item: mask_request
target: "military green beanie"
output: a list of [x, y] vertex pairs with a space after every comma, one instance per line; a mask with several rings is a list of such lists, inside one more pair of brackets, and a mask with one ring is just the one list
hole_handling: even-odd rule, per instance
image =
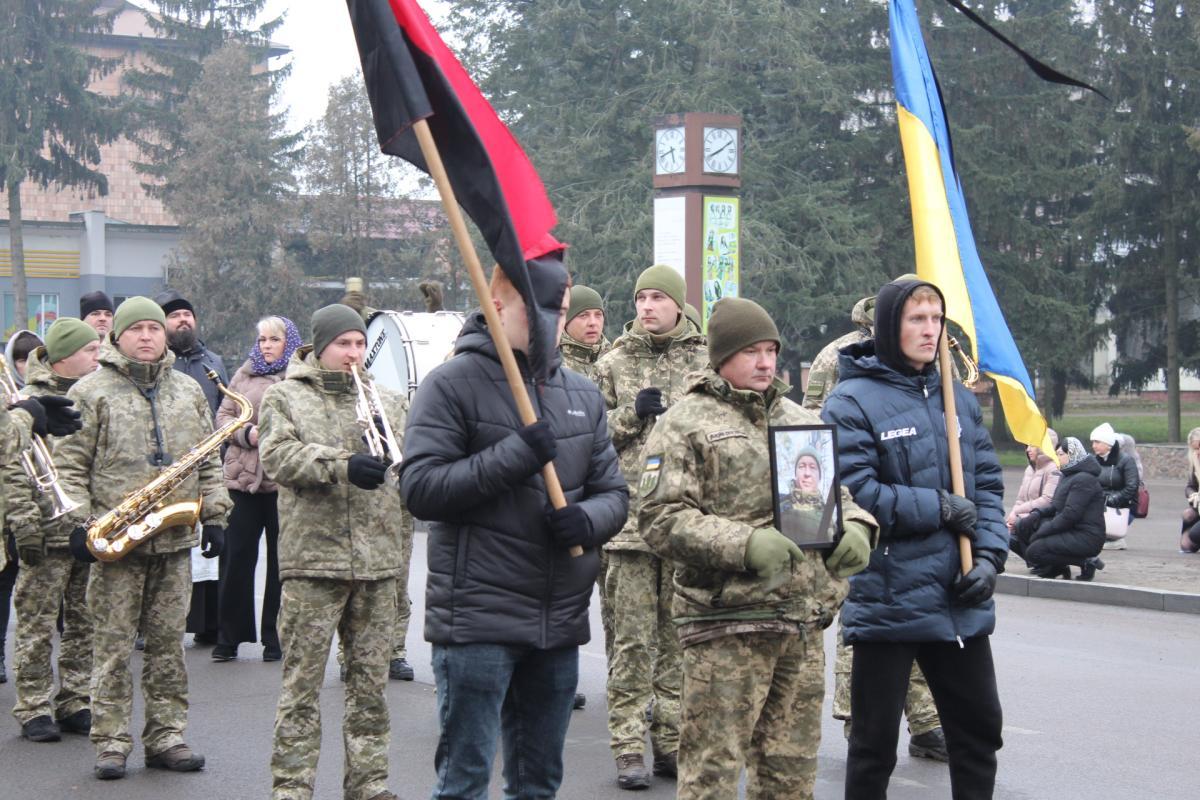
[[735, 297], [725, 297], [714, 305], [708, 323], [707, 337], [708, 341], [709, 363], [715, 371], [723, 362], [743, 348], [762, 341], [773, 341], [781, 347], [781, 341], [776, 325], [766, 311], [754, 301]]
[[311, 317], [313, 352], [318, 358], [325, 347], [340, 335], [348, 331], [358, 331], [366, 335], [366, 328], [361, 315], [349, 306], [340, 303], [326, 306], [317, 310]]
[[127, 299], [117, 308], [113, 322], [113, 332], [114, 338], [119, 338], [129, 327], [138, 322], [147, 320], [157, 322], [165, 327], [166, 317], [161, 307], [151, 299], [143, 296], [135, 296]]
[[566, 318], [567, 323], [586, 310], [596, 309], [604, 311], [602, 298], [596, 290], [583, 285], [573, 285], [570, 290], [570, 303]]
[[652, 289], [660, 291], [668, 295], [682, 311], [684, 306], [686, 289], [683, 275], [672, 267], [665, 265], [654, 265], [643, 271], [636, 282], [634, 295], [636, 300], [637, 293], [646, 289]]
[[702, 329], [702, 321], [699, 310], [690, 303], [685, 303], [683, 308], [684, 316], [696, 327], [697, 331]]
[[75, 317], [61, 317], [54, 322], [48, 330], [45, 339], [45, 345], [48, 363], [52, 364], [62, 360], [72, 355], [85, 346], [99, 338], [97, 332], [90, 326]]

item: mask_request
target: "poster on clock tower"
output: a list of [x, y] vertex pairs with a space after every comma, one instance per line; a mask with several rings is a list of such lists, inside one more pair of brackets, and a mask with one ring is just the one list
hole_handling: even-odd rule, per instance
[[739, 297], [739, 198], [733, 197], [705, 196], [703, 202], [703, 224], [702, 270], [703, 306], [702, 313], [705, 332], [713, 304], [724, 296]]

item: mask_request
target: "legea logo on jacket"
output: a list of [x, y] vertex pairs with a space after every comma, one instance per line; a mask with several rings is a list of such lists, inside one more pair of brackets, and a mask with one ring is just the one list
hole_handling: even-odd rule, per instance
[[917, 436], [917, 430], [915, 426], [911, 427], [905, 427], [886, 431], [880, 434], [880, 441], [886, 441], [897, 438]]

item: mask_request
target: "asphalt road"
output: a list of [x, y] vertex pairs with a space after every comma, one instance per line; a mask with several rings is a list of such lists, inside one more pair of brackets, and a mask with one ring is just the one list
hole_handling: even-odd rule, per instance
[[[1200, 795], [1194, 762], [1197, 698], [1195, 686], [1200, 649], [1195, 616], [1001, 596], [998, 632], [993, 641], [1005, 714], [1005, 747], [1002, 751], [997, 799], [1190, 800]], [[104, 784], [91, 777], [93, 751], [85, 739], [73, 736], [57, 744], [32, 744], [21, 739], [15, 720], [0, 725], [0, 800], [85, 797], [130, 800], [237, 800], [269, 797], [269, 754], [281, 665], [261, 663], [259, 648], [243, 645], [239, 662], [212, 663], [207, 649], [187, 649], [192, 701], [188, 740], [209, 759], [203, 773], [179, 775], [144, 770], [139, 748], [131, 758], [127, 779]], [[405, 798], [429, 797], [437, 730], [428, 647], [421, 639], [421, 587], [424, 579], [424, 536], [418, 535], [413, 561], [414, 627], [409, 633], [410, 657], [418, 673], [415, 683], [391, 682], [387, 691], [392, 711], [391, 777], [393, 790]], [[602, 642], [595, 641], [581, 649], [581, 690], [588, 694], [589, 707], [575, 713], [567, 742], [567, 775], [560, 797], [571, 800], [628, 797], [616, 787], [602, 704], [605, 669]], [[340, 799], [342, 690], [332, 658], [326, 673], [322, 704], [325, 727], [316, 798]], [[902, 800], [950, 797], [945, 765], [907, 757], [904, 735], [889, 797]], [[845, 755], [841, 725], [826, 715], [819, 761], [818, 798], [841, 798]], [[658, 780], [641, 798], [671, 798], [674, 784]], [[12, 682], [0, 686], [0, 707], [12, 708]], [[140, 699], [135, 710], [135, 733], [141, 726]], [[598, 611], [593, 603], [592, 630], [599, 631]], [[135, 675], [141, 655], [134, 656]]]

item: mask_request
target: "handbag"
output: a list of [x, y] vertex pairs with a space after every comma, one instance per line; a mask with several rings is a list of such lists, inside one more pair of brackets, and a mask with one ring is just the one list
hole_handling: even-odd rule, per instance
[[1107, 539], [1111, 540], [1124, 538], [1127, 532], [1129, 521], [1129, 517], [1126, 509], [1119, 509], [1110, 507], [1106, 507], [1104, 512], [1105, 532]]
[[1150, 496], [1147, 488], [1144, 482], [1141, 482], [1138, 489], [1136, 503], [1131, 510], [1133, 518], [1147, 518], [1150, 506]]

